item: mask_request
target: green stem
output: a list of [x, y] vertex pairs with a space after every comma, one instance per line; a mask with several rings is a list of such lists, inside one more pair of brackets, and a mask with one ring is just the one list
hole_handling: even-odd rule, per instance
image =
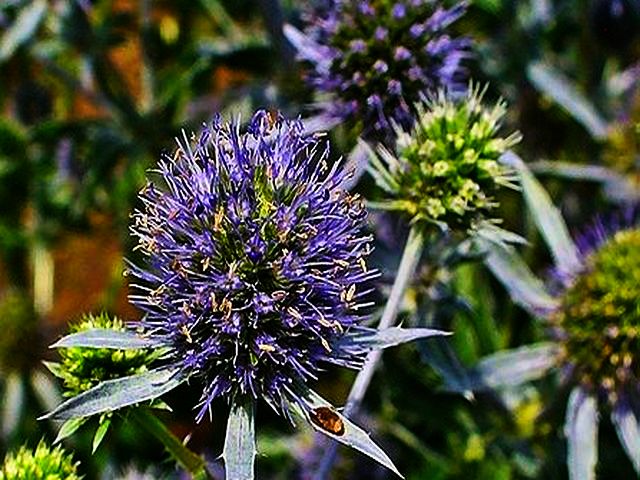
[[193, 452], [188, 448], [168, 429], [164, 423], [160, 420], [146, 408], [137, 408], [131, 410], [130, 417], [150, 434], [160, 441], [178, 464], [191, 474], [194, 480], [205, 480], [210, 478], [206, 469], [206, 464], [203, 458]]
[[[382, 315], [378, 328], [383, 329], [393, 326], [398, 315], [406, 289], [415, 273], [424, 247], [424, 238], [418, 227], [414, 225], [410, 231], [393, 285]], [[382, 354], [382, 350], [376, 350], [369, 353], [363, 369], [358, 372], [342, 413], [347, 417], [353, 416], [361, 404]], [[318, 469], [313, 480], [323, 480], [327, 477], [336, 457], [338, 443], [332, 442], [326, 447]]]

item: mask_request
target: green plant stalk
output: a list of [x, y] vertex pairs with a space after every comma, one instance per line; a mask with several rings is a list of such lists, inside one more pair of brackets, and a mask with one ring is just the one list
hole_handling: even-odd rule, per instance
[[[405, 292], [417, 268], [425, 242], [418, 225], [413, 225], [410, 231], [393, 285], [378, 326], [379, 330], [388, 328], [394, 325], [400, 309]], [[382, 354], [382, 350], [375, 350], [368, 355], [364, 367], [358, 373], [351, 389], [345, 406], [342, 412], [346, 417], [351, 417], [358, 409], [364, 398], [366, 392]], [[336, 457], [338, 444], [332, 441], [326, 448], [315, 476], [313, 480], [323, 480], [327, 477]]]
[[146, 408], [138, 408], [130, 410], [130, 418], [134, 421], [163, 444], [166, 449], [178, 464], [192, 475], [193, 480], [206, 480], [210, 478], [207, 472], [205, 460], [185, 446], [166, 426], [166, 425]]

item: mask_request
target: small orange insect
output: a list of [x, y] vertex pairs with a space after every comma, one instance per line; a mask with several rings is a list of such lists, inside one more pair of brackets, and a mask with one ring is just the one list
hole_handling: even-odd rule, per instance
[[338, 414], [332, 409], [328, 407], [318, 407], [310, 411], [310, 419], [315, 425], [324, 430], [335, 435], [340, 436], [344, 434], [345, 430], [344, 423]]

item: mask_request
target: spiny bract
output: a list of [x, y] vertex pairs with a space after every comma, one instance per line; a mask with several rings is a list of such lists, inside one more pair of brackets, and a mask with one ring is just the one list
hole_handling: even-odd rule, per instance
[[[61, 358], [60, 363], [47, 363], [48, 367], [55, 375], [63, 380], [64, 395], [72, 397], [90, 389], [104, 381], [144, 372], [158, 355], [148, 350], [121, 350], [105, 348], [70, 347], [57, 349]], [[86, 315], [77, 323], [71, 324], [70, 333], [74, 333], [86, 331], [93, 329], [111, 329], [117, 331], [125, 331], [126, 327], [122, 320], [109, 317], [105, 312], [97, 316]]]
[[134, 214], [133, 234], [139, 239], [137, 249], [146, 257], [147, 267], [131, 267], [131, 274], [138, 279], [130, 299], [146, 313], [141, 325], [151, 334], [161, 337], [170, 349], [166, 362], [189, 377], [198, 377], [204, 382], [199, 419], [217, 396], [232, 401], [243, 396], [265, 399], [275, 410], [284, 412], [293, 387], [313, 377], [322, 361], [348, 366], [358, 365], [362, 358], [336, 342], [360, 322], [364, 296], [369, 292], [366, 283], [377, 274], [366, 267], [370, 238], [362, 232], [366, 215], [361, 201], [340, 188], [346, 174], [335, 165], [327, 165], [328, 147], [319, 136], [304, 136], [302, 123], [259, 111], [243, 133], [238, 123], [227, 124], [218, 118], [192, 141], [181, 144], [173, 157], [161, 161], [157, 175], [139, 194], [144, 207]]

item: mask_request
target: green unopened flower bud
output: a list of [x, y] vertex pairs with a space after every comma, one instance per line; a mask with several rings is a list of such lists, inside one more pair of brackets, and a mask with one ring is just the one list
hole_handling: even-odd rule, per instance
[[457, 230], [465, 230], [487, 217], [497, 205], [494, 196], [501, 186], [514, 187], [515, 175], [511, 168], [499, 162], [499, 157], [521, 140], [518, 132], [503, 138], [499, 132], [506, 109], [503, 101], [490, 108], [482, 107], [483, 91], [471, 87], [467, 97], [457, 102], [450, 100], [443, 92], [437, 97], [417, 105], [418, 117], [414, 129], [408, 133], [397, 129], [396, 156], [381, 148], [379, 157], [372, 160], [371, 172], [377, 183], [395, 198], [382, 206], [410, 214], [414, 220], [435, 223]]
[[[95, 386], [103, 381], [141, 373], [145, 371], [158, 354], [148, 350], [122, 350], [102, 348], [72, 347], [58, 349], [61, 359], [60, 363], [47, 364], [51, 371], [57, 376], [63, 380], [64, 396], [74, 396]], [[99, 328], [120, 331], [125, 329], [124, 323], [118, 318], [110, 318], [107, 314], [103, 313], [97, 316], [85, 315], [79, 323], [71, 326], [70, 333], [74, 333]]]
[[80, 480], [81, 476], [78, 475], [77, 471], [78, 463], [73, 461], [72, 455], [67, 453], [59, 446], [55, 448], [51, 448], [41, 441], [34, 451], [23, 446], [16, 453], [8, 453], [0, 470], [0, 480]]

